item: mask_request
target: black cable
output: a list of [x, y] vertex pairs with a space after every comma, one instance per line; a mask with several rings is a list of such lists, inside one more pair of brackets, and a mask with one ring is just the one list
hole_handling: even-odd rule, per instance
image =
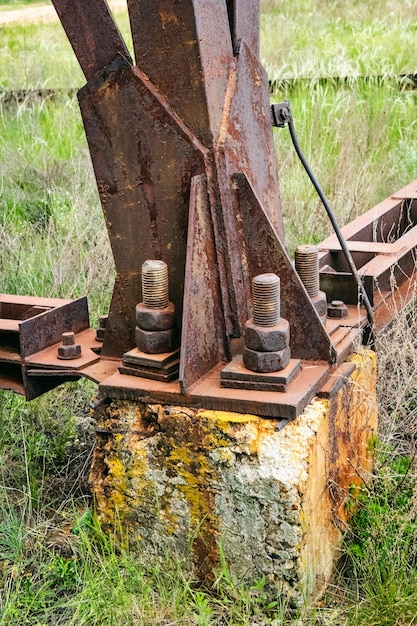
[[373, 326], [374, 319], [373, 314], [373, 309], [352, 256], [349, 250], [345, 239], [339, 227], [331, 207], [319, 183], [311, 169], [299, 145], [290, 109], [289, 101], [285, 101], [284, 103], [272, 106], [272, 120], [274, 126], [283, 127], [288, 124], [291, 137], [296, 152], [320, 198], [331, 222], [332, 226], [341, 246], [343, 253], [360, 292], [367, 314], [369, 325]]

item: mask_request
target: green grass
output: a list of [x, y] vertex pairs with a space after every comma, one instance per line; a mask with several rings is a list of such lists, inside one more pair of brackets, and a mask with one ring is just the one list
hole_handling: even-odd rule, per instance
[[[88, 487], [88, 473], [95, 432], [87, 411], [95, 388], [85, 382], [71, 383], [30, 403], [5, 391], [0, 396], [0, 624], [7, 626], [36, 625], [188, 625], [401, 626], [416, 624], [416, 488], [414, 456], [416, 402], [417, 332], [416, 310], [412, 306], [378, 342], [380, 423], [377, 477], [361, 494], [351, 494], [358, 513], [344, 547], [343, 567], [326, 596], [296, 616], [284, 617], [286, 606], [268, 606], [261, 581], [251, 589], [233, 585], [225, 568], [218, 572], [215, 587], [201, 590], [195, 583], [191, 567], [169, 554], [163, 563], [150, 563], [137, 545], [116, 544], [105, 537], [94, 521]], [[417, 176], [416, 92], [391, 77], [414, 71], [416, 20], [412, 1], [262, 1], [262, 57], [272, 80], [303, 77], [308, 81], [281, 86], [272, 100], [289, 98], [301, 146], [336, 211], [340, 223], [346, 223]], [[59, 23], [40, 26], [15, 26], [0, 29], [0, 86], [4, 89], [0, 104], [0, 274], [3, 293], [74, 297], [88, 292], [92, 321], [107, 311], [113, 282], [113, 264], [75, 96], [71, 90], [84, 84], [82, 75]], [[276, 129], [275, 136], [288, 247], [323, 239], [330, 231], [326, 216], [293, 150], [287, 129]], [[60, 90], [55, 96], [21, 93], [15, 102], [8, 100], [7, 90]], [[129, 32], [125, 14], [118, 18], [123, 33]], [[335, 76], [350, 78], [342, 83], [331, 79]]]
[[21, 8], [25, 6], [31, 6], [35, 5], [44, 6], [44, 3], [39, 1], [40, 0], [0, 0], [0, 9], [4, 7], [9, 8]]
[[386, 76], [412, 73], [416, 71], [414, 50], [417, 25], [414, 5], [412, 1], [372, 0], [333, 0], [329, 2], [317, 2], [313, 0], [302, 2], [291, 2], [287, 0], [263, 0], [261, 54], [270, 78], [274, 80], [303, 77], [314, 78], [326, 76], [348, 76], [375, 75]]
[[0, 160], [2, 164], [0, 175], [2, 191], [0, 198], [0, 236], [2, 287], [4, 292], [51, 297], [76, 297], [88, 293], [92, 295], [91, 306], [94, 319], [107, 310], [114, 273], [111, 253], [89, 160], [87, 148], [76, 100], [64, 95], [55, 99], [27, 99], [14, 106], [0, 102]]
[[[60, 23], [12, 25], [0, 27], [0, 53], [2, 60], [0, 67], [0, 89], [7, 90], [37, 90], [41, 89], [68, 90], [79, 88], [85, 83], [85, 79], [68, 40]], [[126, 12], [116, 14], [116, 20], [128, 47], [132, 50], [129, 22]]]

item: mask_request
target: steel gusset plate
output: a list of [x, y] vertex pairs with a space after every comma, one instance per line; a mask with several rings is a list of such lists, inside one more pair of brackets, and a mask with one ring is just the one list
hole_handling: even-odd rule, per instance
[[135, 305], [142, 300], [140, 274], [142, 262], [149, 258], [162, 259], [167, 262], [170, 273], [170, 298], [176, 306], [178, 318], [181, 319], [184, 285], [184, 276], [190, 183], [192, 176], [203, 171], [202, 153], [174, 112], [168, 112], [168, 103], [163, 103], [142, 74], [118, 56], [112, 64], [101, 71], [79, 93], [79, 102], [116, 266], [117, 276], [102, 352], [102, 356], [120, 356], [134, 345]]
[[191, 182], [190, 209], [188, 232], [187, 259], [184, 298], [185, 305], [183, 317], [183, 328], [181, 346], [180, 376], [181, 390], [184, 394], [201, 376], [201, 372], [206, 372], [212, 369], [221, 361], [230, 360], [231, 356], [226, 333], [220, 286], [220, 276], [217, 262], [213, 228], [211, 219], [206, 175], [200, 175], [193, 178]]
[[244, 174], [236, 174], [234, 178], [234, 190], [238, 219], [250, 274], [254, 276], [262, 272], [276, 272], [281, 278], [281, 303], [282, 315], [290, 322], [291, 330], [290, 348], [292, 356], [296, 358], [335, 362], [337, 357], [335, 349], [319, 317], [298, 276], [294, 270], [290, 259], [274, 230], [267, 216]]

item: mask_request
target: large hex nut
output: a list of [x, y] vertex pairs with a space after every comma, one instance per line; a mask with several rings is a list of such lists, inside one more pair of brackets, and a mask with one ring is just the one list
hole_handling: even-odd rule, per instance
[[288, 347], [290, 338], [290, 326], [288, 320], [281, 318], [277, 325], [269, 326], [261, 326], [254, 323], [252, 319], [247, 321], [245, 327], [245, 346], [251, 350], [261, 352], [270, 352], [281, 351]]
[[175, 326], [175, 305], [171, 302], [169, 302], [167, 307], [154, 309], [146, 307], [143, 302], [136, 305], [136, 323], [141, 329], [149, 331], [161, 331], [171, 329]]
[[171, 329], [159, 331], [150, 331], [144, 330], [136, 326], [135, 333], [136, 344], [138, 349], [143, 352], [150, 354], [160, 354], [173, 351], [178, 346], [178, 328], [176, 327]]
[[243, 351], [243, 361], [246, 368], [254, 372], [265, 373], [277, 371], [284, 369], [289, 363], [291, 354], [289, 348], [287, 347], [280, 351], [264, 352], [255, 351], [245, 347]]
[[310, 298], [319, 316], [322, 318], [327, 316], [327, 301], [325, 292], [321, 291], [319, 291], [318, 295]]

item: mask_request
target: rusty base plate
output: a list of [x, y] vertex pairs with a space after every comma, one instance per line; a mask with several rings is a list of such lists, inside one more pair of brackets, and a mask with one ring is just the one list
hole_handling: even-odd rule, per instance
[[139, 377], [163, 382], [167, 382], [178, 379], [180, 362], [179, 357], [179, 348], [169, 353], [154, 354], [150, 354], [143, 352], [135, 348], [123, 354], [123, 360], [122, 364], [118, 369], [121, 374]]
[[88, 329], [80, 332], [75, 335], [75, 343], [81, 346], [81, 356], [77, 358], [63, 361], [58, 358], [58, 347], [62, 342], [56, 343], [44, 349], [29, 356], [24, 363], [33, 373], [35, 369], [51, 370], [51, 375], [60, 370], [70, 370], [75, 374], [80, 374], [82, 369], [99, 360], [99, 356], [90, 348], [95, 345], [95, 333], [94, 329]]
[[267, 391], [286, 392], [290, 383], [301, 370], [301, 361], [296, 359], [291, 359], [288, 365], [285, 369], [279, 371], [268, 373], [258, 373], [248, 370], [244, 365], [242, 356], [238, 355], [221, 371], [220, 378], [221, 387], [236, 389], [243, 389], [257, 391]]
[[256, 391], [241, 389], [232, 389], [221, 387], [220, 382], [220, 375], [224, 365], [220, 364], [214, 368], [203, 378], [196, 383], [187, 394], [181, 393], [178, 381], [164, 383], [157, 381], [116, 373], [103, 381], [99, 386], [99, 395], [117, 399], [185, 406], [256, 415], [266, 417], [288, 419], [293, 419], [298, 416], [315, 396], [328, 379], [332, 371], [330, 366], [324, 362], [315, 362], [301, 361], [301, 369], [297, 376], [288, 386], [287, 393], [278, 393], [274, 391]]
[[141, 368], [133, 366], [129, 367], [122, 364], [118, 369], [121, 374], [139, 377], [163, 382], [167, 382], [178, 379], [179, 371], [179, 359], [169, 366], [171, 367], [155, 369], [149, 368]]
[[130, 366], [135, 366], [143, 368], [161, 369], [165, 368], [174, 361], [178, 361], [180, 352], [178, 348], [172, 352], [157, 354], [149, 354], [139, 350], [137, 347], [123, 354], [123, 365]]

